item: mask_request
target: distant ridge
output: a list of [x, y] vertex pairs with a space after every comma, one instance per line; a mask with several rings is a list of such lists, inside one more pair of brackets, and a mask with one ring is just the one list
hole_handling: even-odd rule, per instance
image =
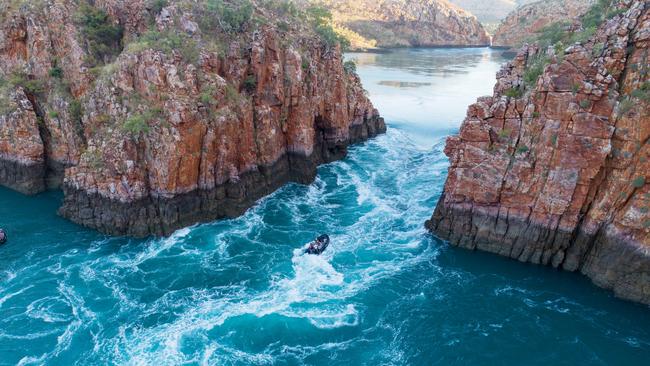
[[485, 46], [490, 44], [489, 36], [484, 28], [473, 14], [445, 0], [326, 0], [311, 2], [324, 4], [333, 14], [334, 27], [338, 33], [350, 40], [352, 48], [358, 50], [378, 48], [447, 46]]

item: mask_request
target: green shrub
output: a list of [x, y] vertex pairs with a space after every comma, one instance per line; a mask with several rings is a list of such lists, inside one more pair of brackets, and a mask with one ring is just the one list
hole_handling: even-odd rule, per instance
[[302, 60], [301, 65], [303, 71], [305, 72], [309, 70], [310, 64], [309, 60], [306, 57], [302, 56]]
[[240, 32], [251, 21], [253, 13], [253, 4], [248, 0], [242, 0], [234, 2], [226, 2], [222, 0], [206, 0], [204, 3], [204, 13], [201, 17], [199, 23], [205, 29], [213, 30], [218, 28], [226, 32]]
[[[583, 43], [592, 37], [596, 32], [598, 28], [607, 18], [608, 11], [611, 7], [611, 0], [599, 0], [580, 18], [582, 30], [574, 32], [569, 31], [570, 23], [564, 21], [553, 23], [543, 28], [539, 31], [537, 37], [532, 41], [537, 41], [544, 48], [553, 45], [555, 46], [556, 53], [560, 58], [564, 52], [559, 53], [557, 45], [561, 45], [563, 51], [564, 44], [570, 44], [578, 42]], [[594, 53], [598, 53], [598, 47], [595, 46]]]
[[279, 30], [283, 32], [287, 32], [290, 28], [288, 23], [284, 21], [280, 21], [277, 25], [278, 30]]
[[512, 132], [510, 129], [501, 129], [503, 130], [499, 131], [498, 135], [500, 139], [504, 139], [509, 138]]
[[183, 57], [188, 62], [194, 62], [198, 61], [200, 51], [195, 41], [185, 34], [179, 33], [172, 30], [168, 30], [161, 32], [154, 30], [149, 30], [127, 45], [127, 51], [131, 53], [138, 53], [148, 49], [152, 49], [161, 51], [169, 55], [175, 50], [179, 51]]
[[645, 177], [643, 176], [637, 176], [632, 182], [632, 186], [635, 188], [642, 188], [645, 184]]
[[574, 83], [572, 86], [572, 94], [575, 95], [578, 93], [581, 87], [581, 84], [579, 83]]
[[553, 146], [557, 146], [558, 139], [558, 135], [557, 133], [552, 135], [551, 140]]
[[564, 40], [567, 34], [567, 30], [570, 24], [566, 22], [557, 22], [549, 25], [545, 27], [540, 30], [536, 39], [540, 44], [544, 48], [545, 48], [551, 45], [555, 45]]
[[558, 42], [553, 45], [554, 51], [554, 52], [558, 59], [558, 61], [561, 61], [565, 54], [566, 45], [561, 41]]
[[523, 92], [522, 88], [509, 88], [511, 89], [506, 90], [504, 94], [505, 96], [513, 98], [519, 98], [523, 96]]
[[640, 100], [647, 103], [650, 103], [650, 81], [646, 81], [637, 89], [633, 91], [632, 90], [631, 96]]
[[283, 15], [295, 18], [301, 15], [299, 10], [294, 1], [290, 0], [269, 0], [267, 4], [271, 8]]
[[344, 61], [343, 67], [344, 65], [344, 69], [347, 74], [355, 74], [357, 73], [357, 69], [356, 64], [354, 61], [350, 60], [345, 62]]
[[227, 102], [228, 102], [232, 104], [237, 104], [241, 100], [241, 96], [237, 90], [236, 88], [229, 84], [227, 84], [225, 90], [225, 95]]
[[150, 129], [148, 122], [144, 115], [140, 114], [136, 114], [128, 118], [122, 126], [123, 130], [129, 133], [134, 136], [138, 136], [142, 133], [148, 133]]
[[59, 117], [59, 113], [56, 111], [53, 110], [48, 112], [48, 116], [52, 119], [54, 119]]
[[618, 115], [619, 119], [622, 116], [627, 114], [634, 106], [634, 102], [629, 98], [625, 98], [619, 102]]
[[536, 111], [535, 111], [532, 113], [532, 117], [535, 118], [539, 118], [541, 116], [540, 112]]
[[615, 9], [611, 9], [607, 12], [606, 17], [607, 19], [611, 19], [619, 15], [624, 14], [627, 10], [628, 9], [621, 7], [623, 8]]
[[[154, 106], [150, 108], [143, 112], [139, 112], [135, 113], [128, 117], [122, 126], [122, 129], [126, 132], [130, 133], [134, 137], [138, 137], [142, 133], [148, 133], [150, 130], [150, 124], [155, 120], [161, 117], [163, 113], [162, 109]], [[133, 99], [136, 99], [140, 96], [138, 96]]]
[[516, 152], [519, 153], [525, 153], [529, 151], [531, 149], [525, 145], [521, 145], [517, 148]]
[[597, 27], [589, 27], [580, 31], [573, 33], [570, 39], [569, 43], [584, 43], [594, 36], [597, 31]]
[[608, 10], [611, 6], [612, 0], [598, 0], [594, 5], [590, 7], [588, 11], [581, 17], [581, 21], [583, 29], [592, 28], [597, 28], [605, 21]]
[[68, 114], [69, 112], [71, 118], [75, 121], [81, 121], [83, 113], [83, 109], [82, 105], [80, 101], [75, 99], [71, 102], [70, 103], [68, 107]]
[[306, 13], [307, 18], [311, 23], [316, 33], [325, 44], [329, 47], [333, 47], [339, 44], [344, 50], [350, 47], [350, 41], [336, 32], [332, 26], [332, 13], [326, 8], [319, 5], [313, 5], [307, 8]]
[[203, 104], [207, 106], [213, 106], [213, 105], [215, 101], [214, 95], [216, 91], [215, 87], [211, 85], [205, 85], [201, 90], [200, 99]]
[[549, 62], [548, 57], [542, 55], [538, 56], [528, 64], [523, 76], [524, 83], [528, 89], [532, 89], [535, 85], [539, 77], [543, 73], [544, 69]]
[[586, 109], [590, 107], [591, 105], [591, 101], [587, 99], [584, 99], [580, 101], [579, 104], [581, 108]]
[[315, 24], [320, 25], [324, 24], [328, 24], [332, 19], [332, 14], [329, 9], [321, 5], [310, 5], [306, 10], [306, 15], [309, 20]]
[[78, 22], [81, 26], [81, 32], [95, 63], [101, 62], [106, 63], [121, 52], [122, 46], [123, 28], [119, 25], [114, 25], [106, 12], [100, 9], [94, 7], [83, 1], [76, 17]]
[[14, 109], [12, 105], [12, 102], [9, 96], [1, 90], [0, 91], [0, 116], [5, 115], [11, 113]]
[[61, 79], [63, 75], [63, 71], [60, 67], [56, 66], [55, 66], [49, 70], [49, 76], [54, 78]]
[[44, 93], [45, 89], [45, 84], [42, 80], [38, 79], [32, 79], [26, 74], [22, 72], [13, 72], [9, 77], [7, 81], [8, 85], [12, 88], [18, 87], [22, 87], [26, 92], [30, 94], [37, 95]]
[[244, 89], [245, 90], [250, 93], [254, 92], [256, 90], [257, 86], [257, 80], [255, 76], [253, 75], [249, 75], [244, 81], [243, 85]]
[[161, 13], [162, 9], [169, 5], [167, 0], [150, 0], [148, 4], [149, 7], [152, 13], [157, 16]]
[[596, 43], [593, 47], [592, 51], [592, 55], [595, 57], [600, 56], [604, 49], [604, 43]]

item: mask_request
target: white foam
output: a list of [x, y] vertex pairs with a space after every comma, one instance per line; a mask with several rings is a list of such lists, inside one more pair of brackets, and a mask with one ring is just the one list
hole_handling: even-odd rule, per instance
[[41, 298], [32, 302], [28, 305], [25, 313], [30, 317], [34, 319], [39, 319], [45, 322], [50, 323], [63, 322], [70, 321], [71, 317], [70, 314], [62, 314], [52, 309], [53, 305], [64, 303], [60, 298], [52, 296], [47, 297]]
[[19, 290], [12, 293], [10, 293], [0, 298], [0, 309], [4, 303], [8, 300], [16, 296], [21, 294], [30, 289], [34, 287], [33, 285], [29, 285]]
[[193, 227], [187, 227], [176, 231], [169, 237], [162, 239], [155, 239], [148, 243], [147, 248], [143, 251], [137, 254], [135, 258], [123, 260], [118, 256], [113, 256], [112, 260], [115, 265], [126, 267], [135, 267], [149, 260], [157, 257], [162, 253], [168, 250], [181, 241], [181, 240], [192, 232]]
[[[233, 319], [244, 316], [262, 318], [272, 314], [296, 320], [317, 329], [356, 327], [363, 323], [365, 308], [353, 298], [381, 281], [434, 256], [433, 250], [419, 250], [422, 244], [421, 216], [431, 214], [421, 202], [428, 199], [435, 188], [413, 190], [411, 179], [429, 179], [429, 168], [403, 172], [404, 155], [413, 156], [415, 149], [406, 142], [401, 153], [385, 146], [403, 143], [401, 136], [390, 136], [370, 143], [375, 152], [363, 150], [363, 160], [353, 153], [349, 160], [333, 163], [326, 168], [334, 175], [325, 181], [320, 177], [306, 189], [300, 188], [301, 194], [289, 197], [281, 190], [262, 200], [240, 218], [179, 230], [168, 238], [130, 244], [114, 254], [103, 256], [71, 266], [59, 260], [49, 269], [60, 276], [75, 276], [77, 269], [82, 280], [93, 286], [99, 284], [110, 293], [116, 317], [136, 314], [138, 320], [120, 326], [118, 335], [112, 339], [105, 339], [93, 314], [84, 309], [83, 299], [73, 292], [62, 296], [74, 311], [67, 315], [69, 323], [65, 331], [59, 330], [56, 349], [40, 357], [25, 359], [24, 363], [43, 363], [70, 345], [71, 336], [92, 325], [94, 352], [118, 364], [146, 365], [207, 364], [237, 363], [250, 364], [274, 363], [270, 352], [250, 353], [221, 344], [210, 331]], [[252, 288], [245, 278], [240, 282], [213, 288], [185, 288], [177, 291], [169, 291], [151, 302], [143, 302], [139, 297], [140, 289], [129, 289], [131, 279], [152, 281], [152, 288], [158, 284], [150, 272], [138, 267], [146, 261], [185, 255], [184, 264], [196, 262], [198, 272], [216, 264], [229, 272], [235, 268], [246, 271], [252, 266], [268, 266], [268, 284], [262, 288]], [[322, 256], [304, 255], [300, 249], [284, 253], [259, 239], [269, 209], [282, 210], [291, 220], [272, 229], [280, 231], [312, 221], [315, 213], [337, 213], [342, 198], [349, 198], [363, 206], [364, 214], [355, 216], [343, 229], [334, 222], [323, 224], [331, 231], [332, 244]], [[62, 314], [48, 312], [34, 304], [31, 313], [33, 317], [55, 322], [65, 318]], [[251, 251], [272, 250], [273, 261], [258, 263], [248, 263]], [[171, 319], [158, 324], [143, 326], [142, 319], [166, 312], [170, 313]], [[355, 342], [308, 347], [296, 346], [303, 352], [318, 352], [328, 348], [339, 349]], [[231, 241], [243, 237], [253, 246], [238, 253], [230, 249]], [[200, 250], [188, 237], [194, 232], [197, 237], [211, 232], [215, 233]], [[71, 258], [97, 252], [100, 247], [94, 246], [87, 251], [69, 252]], [[188, 353], [185, 340], [201, 343], [201, 349]], [[387, 177], [394, 178], [395, 187], [384, 188]], [[174, 272], [175, 268], [162, 268], [152, 270], [161, 273]], [[400, 225], [400, 231], [387, 231], [387, 225]], [[305, 205], [313, 208], [308, 215], [303, 214]], [[336, 177], [337, 190], [328, 186]], [[400, 168], [395, 174], [385, 172], [394, 167]], [[272, 201], [282, 194], [282, 202]]]
[[10, 271], [6, 270], [8, 271], [3, 271], [4, 275], [5, 278], [1, 280], [4, 282], [9, 282], [16, 278], [16, 273], [11, 271]]

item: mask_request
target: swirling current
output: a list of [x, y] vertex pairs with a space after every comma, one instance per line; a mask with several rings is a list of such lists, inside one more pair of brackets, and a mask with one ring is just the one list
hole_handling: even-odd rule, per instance
[[[450, 247], [426, 233], [422, 223], [431, 215], [443, 187], [448, 163], [443, 151], [445, 137], [457, 130], [468, 104], [481, 95], [490, 94], [496, 72], [505, 59], [490, 49], [414, 49], [381, 54], [347, 54], [358, 63], [358, 70], [372, 100], [389, 122], [387, 134], [351, 148], [347, 159], [320, 167], [315, 183], [308, 186], [289, 184], [263, 200], [239, 218], [183, 228], [167, 238], [142, 240], [106, 237], [55, 216], [62, 197], [61, 192], [50, 192], [31, 198], [0, 188], [0, 225], [10, 233], [10, 242], [0, 248], [0, 365], [548, 365], [647, 365], [650, 358], [650, 308], [616, 299], [612, 294], [596, 287], [579, 275], [526, 264], [495, 256]], [[303, 256], [297, 249], [320, 233], [329, 233], [333, 243], [322, 256]]]

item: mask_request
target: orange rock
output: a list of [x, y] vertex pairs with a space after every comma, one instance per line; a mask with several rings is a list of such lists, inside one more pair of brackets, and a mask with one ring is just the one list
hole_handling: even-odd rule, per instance
[[[517, 100], [502, 96], [509, 87], [522, 85], [527, 60], [534, 59], [539, 51], [535, 46], [524, 46], [514, 60], [499, 72], [490, 114], [483, 113], [485, 97], [469, 108], [459, 136], [449, 137], [445, 151], [451, 162], [444, 193], [427, 228], [453, 244], [472, 249], [476, 248], [531, 262], [551, 265], [573, 271], [578, 270], [592, 278], [597, 285], [615, 290], [617, 296], [650, 304], [650, 290], [647, 279], [650, 272], [650, 155], [648, 140], [650, 125], [650, 106], [642, 91], [650, 81], [650, 73], [637, 71], [648, 66], [640, 55], [647, 55], [650, 47], [650, 8], [646, 2], [622, 1], [628, 8], [627, 12], [604, 23], [593, 38], [604, 45], [601, 53], [594, 52], [595, 40], [572, 46], [560, 62], [551, 54], [552, 62], [545, 70], [537, 84]], [[499, 136], [486, 147], [476, 144], [486, 135]], [[620, 46], [629, 44], [630, 55], [619, 51]]]

